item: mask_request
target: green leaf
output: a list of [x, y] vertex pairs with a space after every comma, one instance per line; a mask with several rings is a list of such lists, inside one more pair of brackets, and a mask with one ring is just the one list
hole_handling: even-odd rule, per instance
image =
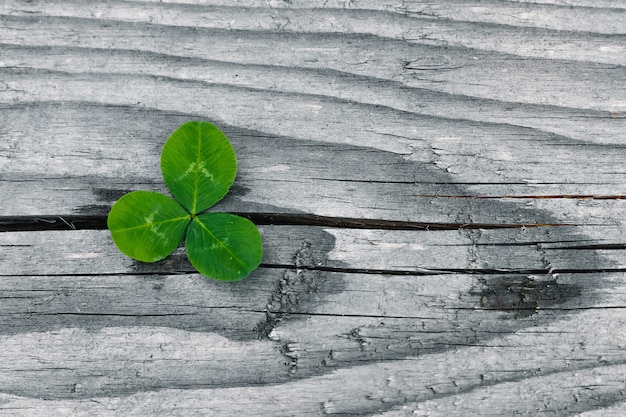
[[244, 278], [260, 264], [263, 251], [261, 237], [257, 228], [251, 221], [238, 216], [226, 213], [208, 213], [197, 216], [193, 219], [187, 232], [186, 243], [188, 257], [193, 266], [202, 274], [219, 280], [232, 281]]
[[234, 150], [227, 138], [217, 127], [210, 123], [193, 121], [184, 124], [171, 135], [164, 146], [161, 157], [161, 168], [165, 182], [173, 196], [192, 214], [200, 213], [215, 204], [224, 197], [235, 179], [237, 167]]
[[263, 249], [261, 237], [255, 225], [245, 218], [225, 213], [212, 213], [200, 214], [223, 198], [230, 188], [236, 176], [237, 165], [234, 150], [225, 135], [214, 125], [204, 122], [188, 122], [175, 131], [165, 143], [161, 156], [161, 167], [165, 182], [177, 202], [159, 193], [143, 191], [132, 192], [121, 198], [112, 208], [108, 218], [108, 225], [115, 243], [121, 252], [137, 260], [151, 262], [165, 258], [179, 246], [186, 234], [188, 258], [201, 274], [221, 280], [232, 281], [244, 278], [261, 263]]
[[180, 204], [162, 194], [148, 191], [135, 191], [125, 195], [115, 203], [110, 212], [107, 221], [114, 242], [121, 252], [132, 258], [146, 262], [154, 262], [164, 258], [173, 252], [181, 243], [191, 217]]

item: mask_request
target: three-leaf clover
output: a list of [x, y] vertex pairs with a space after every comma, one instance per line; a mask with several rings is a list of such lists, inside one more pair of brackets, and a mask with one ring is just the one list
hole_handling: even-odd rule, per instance
[[114, 242], [121, 252], [132, 258], [145, 262], [155, 262], [171, 254], [185, 238], [187, 255], [192, 265], [202, 274], [219, 280], [234, 281], [244, 278], [260, 264], [263, 250], [261, 238], [257, 227], [248, 219], [232, 214], [205, 211], [225, 196], [235, 179], [237, 166], [234, 150], [227, 138], [217, 127], [210, 123], [192, 121], [181, 126], [167, 140], [161, 153], [161, 169], [166, 184], [176, 201], [160, 193], [145, 191], [133, 191], [120, 198], [111, 209], [107, 221]]

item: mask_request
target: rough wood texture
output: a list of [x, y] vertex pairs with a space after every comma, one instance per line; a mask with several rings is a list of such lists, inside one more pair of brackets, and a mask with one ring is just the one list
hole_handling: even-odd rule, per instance
[[[623, 416], [626, 412], [626, 67], [626, 6], [622, 0], [453, 1], [385, 0], [173, 0], [165, 1], [3, 0], [0, 9], [0, 415], [170, 415], [279, 416], [362, 415], [399, 416], [540, 415]], [[170, 132], [189, 119], [210, 120], [227, 132], [238, 154], [239, 172], [235, 185], [217, 209], [245, 214], [261, 225], [265, 251], [262, 266], [246, 280], [231, 285], [210, 281], [195, 273], [181, 249], [162, 262], [143, 265], [119, 254], [103, 225], [111, 205], [126, 192], [139, 188], [165, 192], [158, 166], [159, 151]]]

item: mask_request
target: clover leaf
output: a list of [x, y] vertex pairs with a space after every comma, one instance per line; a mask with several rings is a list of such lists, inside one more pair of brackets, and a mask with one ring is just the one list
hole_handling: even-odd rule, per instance
[[249, 220], [233, 214], [205, 211], [225, 196], [235, 179], [237, 167], [235, 153], [228, 139], [217, 127], [210, 123], [192, 121], [181, 126], [167, 140], [161, 153], [161, 169], [166, 184], [175, 200], [159, 193], [146, 191], [134, 191], [125, 195], [116, 202], [109, 213], [107, 224], [115, 244], [121, 252], [134, 259], [145, 262], [154, 262], [169, 256], [185, 239], [188, 258], [194, 267], [202, 274], [219, 280], [232, 281], [243, 279], [260, 264], [263, 250], [261, 238], [257, 227]]

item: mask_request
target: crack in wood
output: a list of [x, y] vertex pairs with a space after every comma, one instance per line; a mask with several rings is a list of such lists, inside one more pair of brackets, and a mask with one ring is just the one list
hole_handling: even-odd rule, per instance
[[469, 199], [563, 199], [586, 200], [626, 200], [626, 196], [622, 195], [508, 195], [496, 196], [474, 195], [439, 195], [421, 194], [417, 197], [434, 198]]
[[[506, 229], [520, 229], [545, 227], [581, 226], [574, 223], [534, 223], [530, 224], [502, 223], [458, 223], [426, 222], [340, 217], [323, 216], [312, 214], [256, 213], [248, 213], [234, 212], [234, 214], [244, 217], [259, 225], [316, 226], [334, 228], [396, 230], [426, 230], [430, 231], [451, 230]], [[37, 231], [62, 230], [107, 230], [107, 217], [100, 215], [57, 215], [55, 216], [8, 216], [0, 217], [0, 232]]]
[[501, 275], [505, 274], [509, 275], [514, 274], [526, 275], [533, 274], [550, 274], [567, 273], [572, 274], [602, 272], [626, 272], [626, 268], [591, 268], [587, 269], [583, 268], [531, 268], [507, 269], [501, 268], [497, 269], [481, 268], [457, 268], [435, 269], [422, 269], [408, 270], [386, 269], [350, 268], [315, 266], [297, 266], [286, 264], [261, 264], [261, 267], [276, 269], [288, 269], [318, 271], [341, 273], [354, 274], [386, 275], [413, 276], [427, 276], [453, 274], [476, 275]]
[[[577, 274], [600, 273], [621, 273], [626, 272], [626, 268], [563, 268], [541, 269], [505, 269], [467, 268], [429, 269], [403, 270], [329, 267], [311, 266], [297, 266], [286, 264], [260, 264], [259, 268], [309, 271], [351, 274], [402, 276], [415, 276], [460, 275], [522, 275], [545, 274]], [[6, 277], [34, 277], [38, 276], [55, 277], [88, 277], [100, 276], [104, 277], [119, 276], [167, 276], [194, 274], [198, 272], [190, 271], [149, 271], [141, 272], [137, 271], [110, 273], [94, 273], [87, 275], [83, 273], [10, 274], [1, 276]]]
[[[258, 323], [256, 327], [259, 339], [270, 338], [272, 330], [292, 312], [298, 311], [301, 303], [307, 303], [319, 297], [319, 291], [327, 285], [327, 279], [321, 275], [321, 271], [313, 268], [302, 268], [302, 266], [315, 265], [322, 267], [326, 260], [316, 258], [309, 241], [304, 240], [292, 258], [293, 265], [289, 268], [284, 268], [281, 279], [277, 283], [268, 300], [265, 312], [265, 320]], [[329, 241], [329, 247], [335, 245], [332, 236]], [[328, 235], [323, 232], [319, 235]]]
[[615, 244], [594, 244], [582, 245], [570, 246], [558, 247], [544, 248], [547, 250], [626, 250], [626, 244], [617, 243]]
[[107, 228], [105, 216], [73, 215], [71, 216], [12, 216], [0, 217], [0, 232], [42, 231], [65, 230], [101, 230]]

